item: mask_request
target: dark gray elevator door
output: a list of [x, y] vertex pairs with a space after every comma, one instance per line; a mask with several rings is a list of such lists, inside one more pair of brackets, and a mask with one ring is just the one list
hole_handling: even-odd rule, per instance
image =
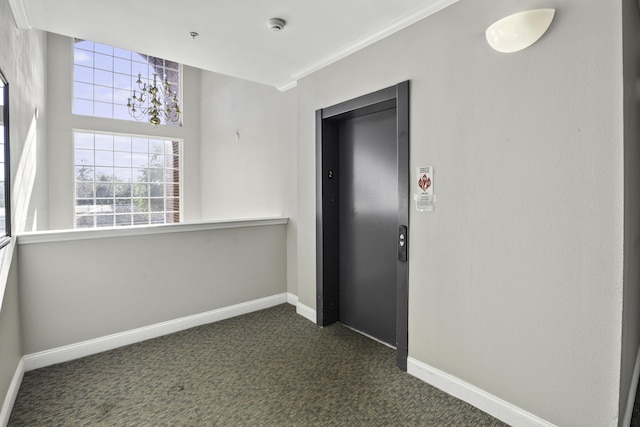
[[339, 218], [340, 240], [340, 321], [346, 325], [389, 344], [396, 346], [396, 325], [397, 259], [396, 236], [398, 224], [398, 191], [396, 109], [383, 111], [341, 121], [339, 128], [340, 213]]

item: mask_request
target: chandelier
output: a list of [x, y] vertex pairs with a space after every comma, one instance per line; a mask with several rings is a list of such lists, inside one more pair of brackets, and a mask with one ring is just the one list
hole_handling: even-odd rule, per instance
[[132, 98], [129, 98], [127, 105], [130, 115], [136, 120], [141, 121], [148, 117], [151, 124], [157, 127], [161, 122], [161, 118], [164, 118], [166, 122], [177, 122], [181, 113], [177, 98], [177, 94], [172, 88], [166, 77], [162, 83], [158, 84], [158, 75], [154, 72], [152, 84], [143, 83], [141, 79], [141, 74], [138, 74], [138, 79], [136, 82], [140, 92], [139, 96], [134, 89]]

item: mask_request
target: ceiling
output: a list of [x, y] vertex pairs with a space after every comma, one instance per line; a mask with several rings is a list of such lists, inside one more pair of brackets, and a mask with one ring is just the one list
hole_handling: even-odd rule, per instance
[[[460, 0], [180, 0], [55, 0], [9, 0], [18, 26], [22, 28], [35, 28], [67, 36], [91, 40], [179, 62], [199, 68], [270, 85], [285, 90], [296, 85], [297, 80]], [[286, 27], [278, 33], [268, 29], [267, 21], [274, 16], [286, 20]], [[194, 39], [188, 34], [193, 30], [200, 35]]]

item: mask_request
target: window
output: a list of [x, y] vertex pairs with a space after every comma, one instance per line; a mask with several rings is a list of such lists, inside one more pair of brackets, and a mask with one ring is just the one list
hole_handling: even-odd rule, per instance
[[[74, 48], [74, 95], [73, 114], [127, 120], [133, 120], [128, 111], [127, 102], [135, 90], [140, 94], [136, 82], [140, 73], [142, 83], [152, 82], [155, 73], [161, 82], [166, 78], [176, 92], [179, 101], [181, 94], [181, 67], [178, 63], [86, 40], [75, 39]], [[163, 124], [176, 125], [181, 126], [180, 119], [166, 123], [164, 118], [161, 118]]]
[[0, 247], [4, 246], [9, 242], [11, 234], [10, 195], [10, 191], [9, 142], [9, 107], [8, 84], [1, 71], [0, 74]]
[[75, 228], [84, 228], [176, 223], [180, 222], [180, 167], [181, 141], [129, 135], [119, 135], [95, 132], [75, 131], [74, 136], [75, 195]]

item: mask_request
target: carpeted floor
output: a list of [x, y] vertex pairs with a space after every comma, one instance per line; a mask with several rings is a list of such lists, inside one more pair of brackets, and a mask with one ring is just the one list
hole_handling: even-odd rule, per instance
[[321, 329], [298, 315], [289, 304], [204, 326], [77, 360], [25, 373], [8, 426], [399, 426], [505, 426], [501, 422], [473, 407], [436, 389], [398, 369], [395, 365], [395, 352], [338, 324]]

